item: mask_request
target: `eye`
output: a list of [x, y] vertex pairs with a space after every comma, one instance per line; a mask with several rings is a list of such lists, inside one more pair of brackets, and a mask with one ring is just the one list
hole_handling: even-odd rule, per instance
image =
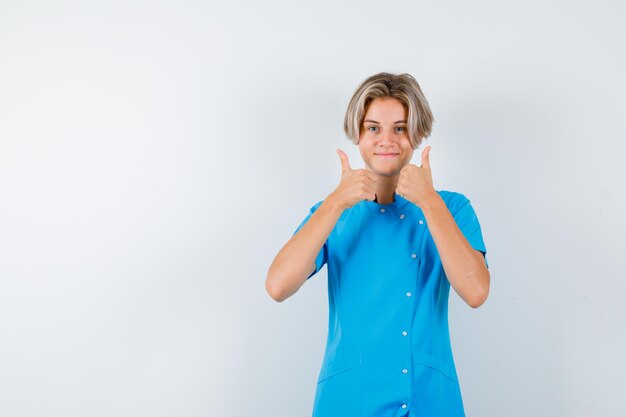
[[398, 131], [401, 132], [405, 132], [406, 130], [406, 128], [402, 126], [397, 127]]
[[369, 126], [368, 125], [367, 130], [371, 131], [375, 131], [371, 129], [376, 129], [379, 127], [375, 126]]

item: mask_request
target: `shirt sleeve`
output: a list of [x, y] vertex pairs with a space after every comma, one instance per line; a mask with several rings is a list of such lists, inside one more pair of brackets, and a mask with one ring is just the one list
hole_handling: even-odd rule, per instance
[[[315, 269], [307, 278], [307, 280], [317, 273], [327, 262], [328, 256], [328, 238], [318, 253], [315, 260]], [[293, 233], [292, 236], [296, 234], [306, 223], [312, 215], [321, 204], [324, 201], [322, 200], [313, 205], [310, 210], [307, 216], [303, 220]]]
[[484, 257], [487, 268], [489, 268], [489, 266], [486, 255], [486, 247], [483, 238], [480, 223], [473, 207], [467, 197], [459, 193], [460, 197], [460, 207], [455, 212], [453, 216], [459, 228], [462, 232], [469, 243], [473, 248], [482, 252]]

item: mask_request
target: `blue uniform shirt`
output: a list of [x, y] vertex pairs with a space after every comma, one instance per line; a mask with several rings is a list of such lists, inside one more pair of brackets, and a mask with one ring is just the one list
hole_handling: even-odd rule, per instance
[[[450, 285], [443, 268], [439, 254], [420, 207], [394, 193], [395, 202], [384, 204], [364, 200], [343, 212], [317, 256], [315, 270], [307, 279], [313, 277], [326, 263], [328, 267], [328, 294], [329, 318], [326, 348], [318, 379], [313, 408], [313, 417], [415, 417], [464, 416], [463, 403], [450, 343], [448, 324], [448, 302]], [[449, 191], [438, 191], [460, 229], [472, 247], [484, 253], [487, 267], [486, 251], [479, 222], [471, 203], [463, 194]], [[303, 226], [323, 201], [318, 201], [293, 234]]]

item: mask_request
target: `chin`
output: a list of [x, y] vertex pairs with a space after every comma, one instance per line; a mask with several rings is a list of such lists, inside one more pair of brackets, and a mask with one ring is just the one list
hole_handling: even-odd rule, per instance
[[373, 169], [372, 171], [379, 175], [387, 177], [393, 177], [399, 175], [401, 168], [397, 169], [392, 169], [394, 170], [386, 169], [382, 170], [378, 169]]

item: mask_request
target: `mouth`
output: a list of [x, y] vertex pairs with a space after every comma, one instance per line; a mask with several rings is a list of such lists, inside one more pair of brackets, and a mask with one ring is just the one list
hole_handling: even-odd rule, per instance
[[381, 158], [393, 158], [399, 155], [399, 153], [375, 153], [374, 155]]

